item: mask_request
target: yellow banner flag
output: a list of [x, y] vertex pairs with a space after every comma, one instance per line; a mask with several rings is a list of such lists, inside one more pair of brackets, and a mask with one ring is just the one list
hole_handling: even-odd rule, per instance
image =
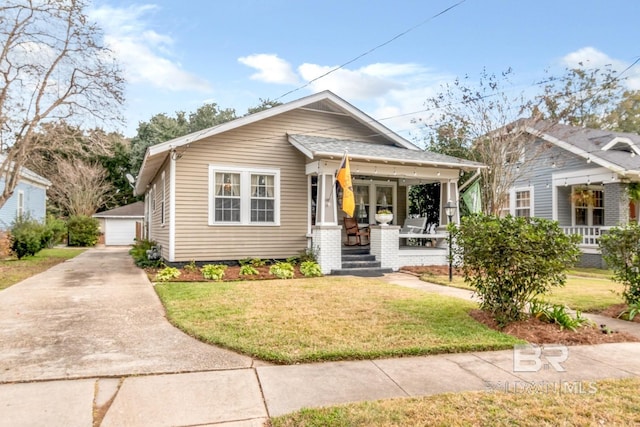
[[348, 156], [345, 155], [339, 168], [337, 174], [336, 179], [343, 191], [341, 209], [351, 217], [353, 217], [355, 206], [355, 199], [353, 189]]

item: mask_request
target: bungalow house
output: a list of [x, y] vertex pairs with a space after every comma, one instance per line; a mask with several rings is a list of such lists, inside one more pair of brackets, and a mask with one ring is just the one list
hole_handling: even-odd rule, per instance
[[383, 268], [396, 269], [403, 265], [430, 264], [446, 264], [446, 249], [431, 247], [420, 249], [401, 247], [400, 228], [408, 213], [408, 187], [422, 183], [438, 183], [441, 188], [438, 210], [441, 227], [447, 223], [444, 206], [448, 200], [458, 200], [457, 180], [462, 171], [477, 170], [481, 164], [448, 156], [423, 151], [331, 92], [325, 91], [147, 148], [135, 186], [136, 194], [145, 196], [145, 236], [160, 246], [163, 259], [168, 263], [233, 261], [246, 258], [283, 259], [297, 255], [309, 247], [316, 251], [323, 273], [329, 273], [342, 267], [342, 251], [346, 236], [342, 226], [344, 214], [339, 207], [341, 195], [335, 184], [336, 172], [345, 153], [349, 156], [359, 221], [363, 227], [372, 224], [377, 210], [384, 208], [393, 211], [394, 217], [391, 226], [371, 226], [369, 249]]
[[634, 198], [629, 190], [640, 186], [640, 135], [584, 128], [540, 121], [534, 124], [525, 125], [524, 134], [532, 139], [522, 156], [536, 156], [527, 165], [520, 177], [511, 189], [508, 210], [512, 215], [533, 216], [557, 220], [567, 234], [577, 234], [582, 236], [581, 248], [583, 252], [581, 266], [605, 268], [598, 246], [598, 238], [608, 227], [622, 225], [632, 221], [638, 221], [640, 205], [640, 200]]
[[[13, 194], [0, 209], [0, 230], [5, 230], [9, 228], [16, 218], [26, 215], [33, 219], [44, 222], [46, 217], [46, 191], [51, 186], [51, 182], [45, 178], [26, 168], [21, 168], [19, 180]], [[0, 192], [4, 189], [5, 183], [4, 178], [0, 177]], [[0, 153], [0, 165], [6, 157]]]

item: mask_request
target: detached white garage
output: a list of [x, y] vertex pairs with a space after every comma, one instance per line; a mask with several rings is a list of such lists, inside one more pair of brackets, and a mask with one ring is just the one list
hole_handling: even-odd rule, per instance
[[133, 244], [139, 230], [141, 230], [144, 214], [144, 202], [138, 202], [95, 214], [92, 216], [99, 220], [101, 230], [104, 236], [104, 245], [129, 245]]

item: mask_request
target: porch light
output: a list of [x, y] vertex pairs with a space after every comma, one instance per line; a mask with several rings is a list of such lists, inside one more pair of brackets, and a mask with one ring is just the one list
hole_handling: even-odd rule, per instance
[[452, 222], [453, 217], [456, 213], [457, 207], [450, 199], [445, 205], [444, 210], [445, 208], [445, 213], [448, 218], [449, 222]]
[[[445, 205], [444, 209], [445, 213], [448, 218], [448, 223], [449, 225], [452, 221], [457, 209], [457, 206], [450, 199]], [[449, 235], [449, 281], [452, 282], [452, 269], [453, 265], [452, 244], [452, 234], [450, 230]]]

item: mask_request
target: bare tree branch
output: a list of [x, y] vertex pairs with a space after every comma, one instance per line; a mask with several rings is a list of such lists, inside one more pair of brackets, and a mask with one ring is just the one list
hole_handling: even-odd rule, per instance
[[101, 44], [101, 32], [94, 24], [90, 24], [84, 12], [86, 5], [84, 0], [6, 0], [0, 7], [0, 39], [2, 46], [0, 53], [0, 79], [3, 83], [0, 89], [0, 152], [6, 156], [0, 166], [0, 177], [4, 182], [4, 187], [0, 195], [0, 208], [12, 194], [19, 179], [19, 171], [31, 156], [44, 146], [51, 148], [56, 141], [44, 141], [36, 135], [48, 123], [65, 118], [69, 124], [80, 125], [89, 117], [105, 120], [119, 120], [118, 110], [123, 101], [124, 82], [119, 68], [110, 51]]

